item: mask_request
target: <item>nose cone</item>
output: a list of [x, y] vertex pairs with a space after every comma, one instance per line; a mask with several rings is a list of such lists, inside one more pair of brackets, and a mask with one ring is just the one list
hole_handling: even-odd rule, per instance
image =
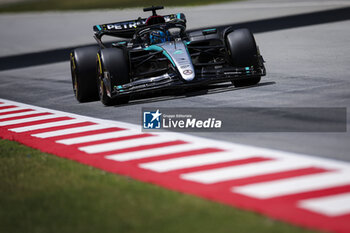
[[190, 55], [183, 42], [181, 41], [177, 41], [179, 42], [171, 42], [163, 44], [162, 47], [169, 55], [173, 61], [176, 67], [182, 78], [186, 81], [192, 81], [195, 77], [195, 73], [194, 69]]
[[179, 68], [179, 71], [182, 72], [181, 75], [184, 80], [189, 81], [193, 80], [195, 76], [194, 70], [193, 67], [187, 66], [189, 67], [185, 66], [187, 67], [180, 70]]

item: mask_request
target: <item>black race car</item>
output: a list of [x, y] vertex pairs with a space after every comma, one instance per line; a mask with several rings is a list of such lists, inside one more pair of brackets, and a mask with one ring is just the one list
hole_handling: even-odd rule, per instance
[[[194, 85], [203, 85], [214, 83], [231, 81], [236, 86], [256, 85], [266, 73], [263, 60], [252, 34], [248, 29], [235, 29], [228, 27], [222, 30], [212, 28], [190, 32], [186, 32], [186, 19], [184, 14], [180, 13], [163, 16], [157, 15], [156, 11], [164, 8], [161, 6], [144, 8], [144, 11], [152, 11], [152, 16], [134, 20], [93, 26], [95, 38], [99, 46], [82, 47], [74, 50], [70, 55], [71, 70], [74, 93], [79, 102], [85, 102], [100, 99], [104, 105], [114, 105], [128, 102], [131, 95], [145, 92], [175, 88], [182, 88]], [[127, 39], [110, 44], [103, 43], [101, 39], [104, 35], [119, 37]]]

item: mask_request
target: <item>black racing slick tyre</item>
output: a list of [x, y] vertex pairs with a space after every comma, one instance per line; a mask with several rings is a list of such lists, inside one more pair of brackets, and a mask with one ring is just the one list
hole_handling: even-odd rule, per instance
[[[227, 34], [226, 39], [227, 50], [229, 58], [233, 66], [238, 67], [258, 66], [258, 51], [256, 43], [253, 34], [247, 29], [237, 29]], [[246, 79], [238, 80], [232, 82], [234, 86], [238, 87], [254, 85], [258, 84], [262, 78], [259, 76], [258, 77], [254, 77]]]
[[257, 77], [253, 77], [248, 79], [242, 80], [238, 80], [232, 81], [232, 84], [236, 87], [243, 87], [256, 85], [261, 81], [261, 77], [259, 76]]
[[130, 82], [129, 69], [129, 65], [126, 57], [123, 50], [118, 48], [108, 48], [100, 50], [97, 54], [97, 75], [98, 89], [100, 100], [104, 105], [109, 106], [124, 104], [129, 103], [130, 95], [124, 95], [111, 98], [110, 94], [114, 87], [125, 84]]
[[98, 90], [96, 87], [96, 54], [98, 50], [98, 46], [90, 46], [88, 47], [78, 48], [71, 52], [70, 57], [70, 61], [72, 81], [74, 94], [76, 98], [79, 102], [86, 102], [98, 100]]

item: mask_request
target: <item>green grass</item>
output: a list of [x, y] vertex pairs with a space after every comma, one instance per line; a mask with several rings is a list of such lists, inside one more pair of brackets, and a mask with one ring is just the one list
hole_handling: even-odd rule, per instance
[[238, 1], [236, 0], [172, 0], [154, 0], [150, 1], [140, 0], [31, 0], [33, 1], [28, 1], [17, 3], [2, 5], [0, 5], [0, 12], [13, 12], [36, 11], [61, 10], [70, 10], [93, 9], [118, 8], [141, 7], [147, 7], [152, 5], [175, 6], [182, 6], [203, 5], [213, 3], [232, 1]]
[[283, 232], [290, 233], [310, 231], [264, 217], [254, 213], [240, 210], [192, 196], [171, 191], [152, 185], [136, 181], [127, 177], [111, 174], [97, 169], [41, 152], [8, 140], [0, 140], [0, 232], [32, 233], [63, 233], [67, 232], [82, 233], [112, 232], [123, 233], [187, 233], [214, 233], [228, 232], [251, 233], [264, 233]]

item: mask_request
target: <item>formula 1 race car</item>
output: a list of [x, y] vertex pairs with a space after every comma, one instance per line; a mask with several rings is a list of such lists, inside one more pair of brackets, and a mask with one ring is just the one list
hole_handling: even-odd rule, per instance
[[[181, 13], [162, 16], [156, 14], [156, 10], [163, 9], [162, 5], [143, 9], [143, 11], [152, 11], [152, 16], [134, 20], [93, 26], [94, 36], [99, 46], [93, 46], [77, 48], [70, 55], [70, 59], [73, 88], [76, 98], [80, 102], [90, 101], [100, 99], [104, 105], [113, 105], [127, 103], [132, 95], [139, 93], [192, 86], [231, 81], [234, 86], [246, 86], [258, 84], [262, 76], [266, 75], [263, 58], [260, 54], [252, 33], [247, 29], [234, 29], [230, 27], [222, 29], [212, 28], [190, 32], [186, 32], [186, 20], [185, 15]], [[125, 38], [126, 40], [113, 43], [108, 46], [100, 40], [104, 35]]]

